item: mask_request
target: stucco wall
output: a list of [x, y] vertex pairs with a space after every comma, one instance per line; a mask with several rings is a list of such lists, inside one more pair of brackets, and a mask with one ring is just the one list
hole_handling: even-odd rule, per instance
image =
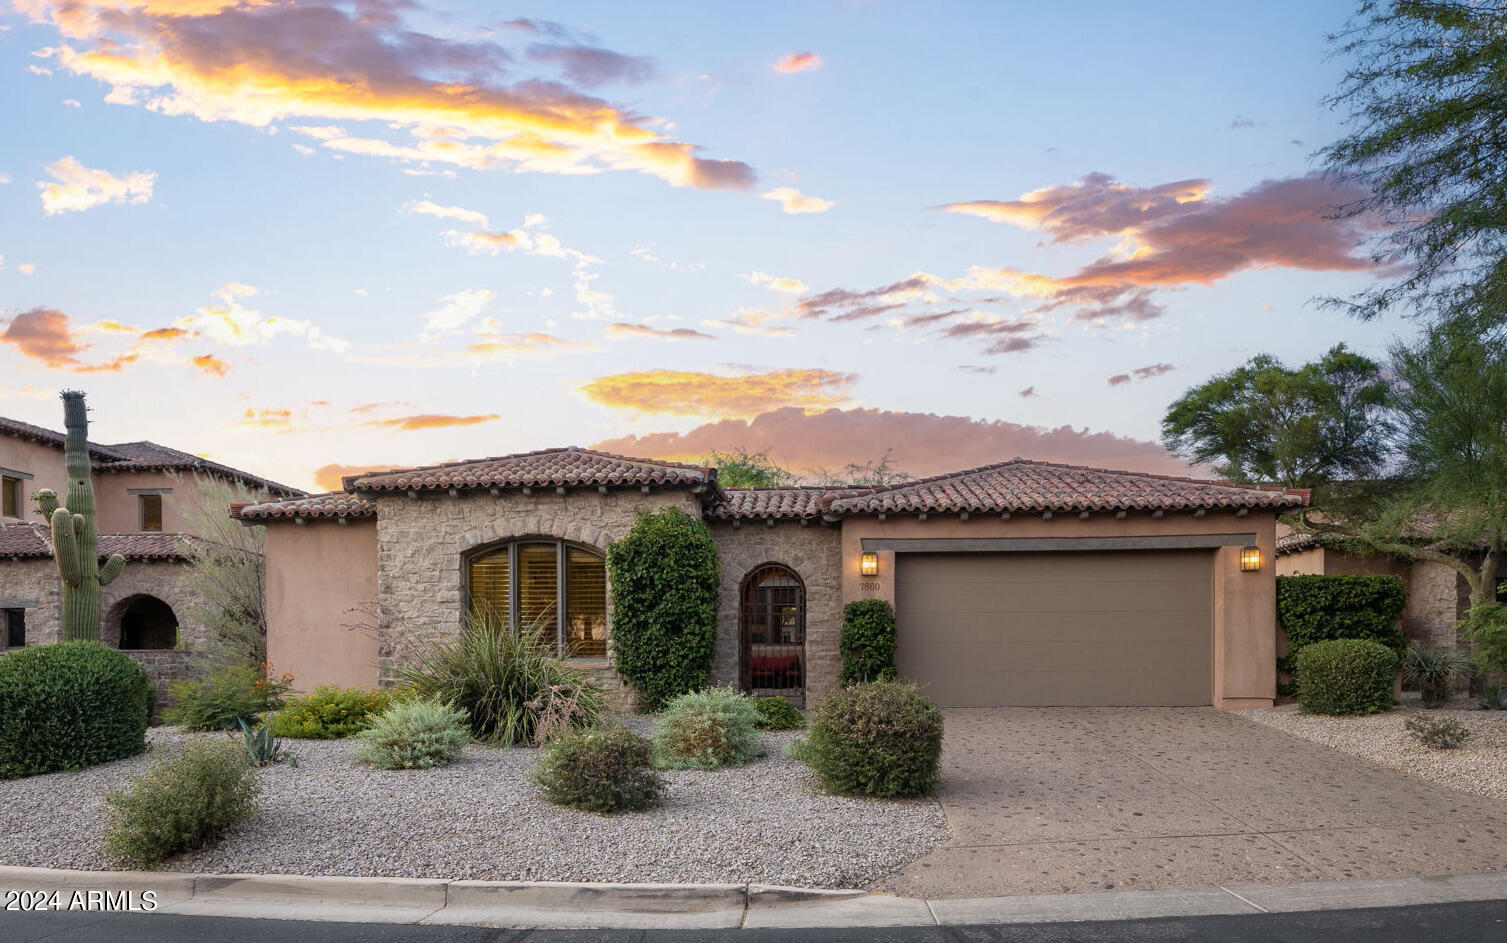
[[378, 684], [379, 643], [372, 614], [377, 594], [377, 525], [369, 519], [345, 524], [315, 520], [301, 526], [285, 520], [266, 526], [268, 656], [278, 672], [291, 671], [296, 690], [307, 693], [320, 684], [374, 687]]
[[[100, 640], [113, 647], [119, 646], [121, 613], [129, 597], [141, 594], [154, 596], [170, 606], [178, 620], [181, 639], [190, 651], [202, 649], [206, 640], [206, 628], [191, 614], [203, 599], [187, 586], [184, 579], [190, 569], [186, 563], [130, 561], [114, 582], [101, 590], [101, 617]], [[56, 568], [51, 559], [0, 562], [0, 601], [34, 601], [36, 606], [26, 608], [27, 644], [47, 644], [60, 640], [60, 593]]]
[[99, 533], [135, 533], [141, 531], [139, 496], [129, 494], [129, 490], [152, 490], [171, 489], [173, 493], [162, 496], [163, 533], [180, 533], [186, 531], [179, 505], [187, 492], [196, 486], [197, 476], [185, 475], [175, 479], [162, 472], [135, 472], [103, 473], [97, 472], [94, 477]]
[[722, 568], [717, 646], [712, 675], [716, 683], [739, 686], [741, 583], [755, 568], [767, 563], [780, 563], [795, 571], [806, 586], [806, 684], [808, 703], [813, 703], [837, 687], [840, 665], [839, 640], [842, 606], [841, 534], [839, 528], [785, 521], [768, 526], [761, 522], [746, 522], [737, 527], [720, 522], [710, 525]]
[[591, 546], [605, 553], [609, 543], [627, 536], [638, 511], [677, 507], [696, 517], [701, 513], [698, 497], [686, 490], [654, 490], [647, 494], [635, 489], [613, 489], [604, 494], [585, 489], [558, 495], [549, 490], [527, 496], [512, 491], [496, 496], [486, 493], [436, 494], [413, 498], [401, 494], [374, 497], [378, 508], [377, 535], [377, 589], [380, 600], [381, 678], [391, 679], [393, 667], [425, 640], [458, 631], [462, 608], [463, 557], [479, 547], [516, 538], [535, 536], [559, 538]]
[[31, 496], [38, 490], [51, 489], [60, 494], [66, 493], [66, 476], [63, 450], [5, 435], [0, 435], [0, 468], [34, 476], [30, 479], [24, 479], [21, 488], [22, 493], [21, 520], [39, 521]]
[[1185, 512], [1156, 518], [1147, 513], [1131, 514], [1120, 520], [1111, 514], [1093, 514], [1086, 519], [1064, 514], [1045, 521], [1040, 515], [1017, 515], [1006, 521], [995, 515], [979, 515], [963, 521], [960, 515], [930, 515], [923, 521], [913, 514], [889, 516], [884, 522], [874, 517], [851, 518], [843, 521], [841, 569], [844, 602], [864, 598], [882, 598], [894, 604], [895, 552], [879, 551], [880, 573], [876, 578], [861, 578], [859, 566], [863, 538], [915, 539], [920, 538], [1024, 538], [1127, 537], [1214, 534], [1253, 534], [1264, 559], [1261, 570], [1251, 573], [1239, 571], [1239, 547], [1223, 547], [1210, 555], [1214, 590], [1214, 705], [1229, 708], [1269, 706], [1275, 697], [1276, 620], [1275, 613], [1275, 519], [1273, 514], [1253, 512], [1241, 518], [1233, 514], [1209, 514], [1199, 519]]

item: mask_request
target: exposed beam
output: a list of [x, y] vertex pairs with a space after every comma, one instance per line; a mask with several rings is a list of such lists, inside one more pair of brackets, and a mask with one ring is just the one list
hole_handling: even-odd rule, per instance
[[1152, 512], [1152, 519], [1161, 519], [1164, 515], [1165, 511], [1161, 509], [1157, 509]]
[[525, 486], [521, 489], [523, 496], [532, 496], [533, 492], [533, 487]]
[[502, 492], [500, 488], [496, 486], [489, 488], [489, 493], [494, 497], [500, 497]]
[[1042, 520], [1051, 520], [1053, 517], [1053, 511], [1047, 510], [1042, 512]]
[[923, 521], [923, 522], [927, 520], [927, 512], [922, 512], [918, 513], [917, 517], [918, 521]]
[[970, 512], [965, 510], [965, 511], [960, 512], [959, 517], [960, 521], [965, 521], [969, 520], [970, 516]]
[[1192, 513], [1195, 518], [1203, 518], [1207, 513], [1205, 509], [1199, 508]]
[[557, 486], [555, 489], [555, 493], [560, 496], [564, 496], [566, 493], [566, 488], [563, 486]]
[[645, 494], [649, 494], [652, 490], [648, 484], [643, 484], [640, 488], [641, 493]]
[[881, 522], [885, 521], [887, 518], [887, 514], [884, 512], [879, 512], [877, 515], [877, 520]]
[[1236, 517], [1246, 517], [1249, 513], [1249, 508], [1245, 507], [1240, 507], [1236, 512]]
[[1011, 512], [1007, 510], [1001, 513], [1000, 516], [1001, 520], [1011, 520]]
[[604, 495], [608, 494], [608, 486], [604, 485], [598, 485], [597, 489], [599, 494]]
[[1116, 512], [1115, 517], [1118, 520], [1124, 520], [1127, 516], [1127, 512], [1122, 509]]
[[1086, 510], [1082, 510], [1078, 516], [1080, 520], [1088, 520], [1090, 516], [1090, 511]]

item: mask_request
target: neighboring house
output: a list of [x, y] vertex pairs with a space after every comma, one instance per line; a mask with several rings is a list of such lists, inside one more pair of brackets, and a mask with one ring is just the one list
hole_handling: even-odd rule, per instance
[[416, 640], [456, 631], [467, 606], [483, 601], [545, 628], [557, 650], [613, 681], [606, 549], [629, 532], [637, 512], [673, 507], [706, 520], [721, 558], [721, 602], [712, 680], [753, 692], [817, 700], [838, 685], [843, 604], [868, 597], [892, 601], [898, 613], [898, 668], [944, 706], [1045, 705], [1209, 705], [1231, 708], [1267, 706], [1275, 699], [1275, 516], [1307, 504], [1308, 493], [1021, 460], [886, 487], [732, 489], [718, 486], [716, 469], [567, 448], [348, 477], [341, 493], [236, 506], [231, 513], [247, 524], [266, 525], [268, 656], [305, 690], [322, 683], [374, 685], [389, 679]]
[[[1460, 644], [1455, 627], [1469, 609], [1469, 592], [1463, 577], [1454, 569], [1434, 561], [1407, 561], [1384, 554], [1358, 554], [1345, 550], [1343, 539], [1327, 534], [1290, 532], [1286, 527], [1277, 542], [1277, 575], [1323, 574], [1384, 574], [1399, 576], [1406, 585], [1408, 600], [1401, 619], [1407, 637], [1436, 647], [1453, 648]], [[1498, 598], [1507, 601], [1507, 560], [1498, 570]]]
[[[186, 542], [198, 539], [185, 531], [180, 502], [200, 475], [232, 481], [271, 497], [297, 497], [303, 492], [150, 441], [113, 445], [90, 444], [101, 559], [118, 552], [129, 562], [118, 578], [101, 591], [101, 640], [114, 647], [138, 652], [172, 649], [180, 638], [189, 651], [204, 643], [204, 628], [188, 616], [197, 599], [184, 584]], [[59, 577], [52, 556], [49, 527], [37, 511], [31, 496], [38, 490], [52, 489], [65, 501], [67, 486], [63, 433], [0, 417], [0, 612], [5, 620], [0, 650], [58, 641], [60, 633]]]

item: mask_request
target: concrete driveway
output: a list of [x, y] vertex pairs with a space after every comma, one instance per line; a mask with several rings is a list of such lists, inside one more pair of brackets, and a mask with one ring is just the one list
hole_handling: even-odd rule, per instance
[[875, 889], [911, 896], [945, 898], [1308, 881], [1507, 870], [1507, 808], [1499, 802], [1426, 782], [1210, 708], [1006, 708], [946, 710], [941, 801], [954, 838]]

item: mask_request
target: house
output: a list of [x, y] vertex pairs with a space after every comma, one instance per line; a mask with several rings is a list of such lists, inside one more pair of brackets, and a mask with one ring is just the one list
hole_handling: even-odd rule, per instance
[[612, 668], [606, 547], [627, 534], [638, 512], [673, 507], [705, 519], [719, 553], [722, 577], [718, 635], [711, 680], [759, 693], [816, 701], [838, 685], [843, 604], [873, 597], [897, 608], [897, 667], [944, 706], [1045, 705], [1210, 705], [1237, 708], [1271, 705], [1275, 695], [1275, 531], [1277, 515], [1307, 504], [1306, 492], [1017, 460], [881, 488], [722, 488], [714, 468], [563, 448], [347, 477], [342, 492], [238, 506], [231, 513], [247, 524], [266, 526], [268, 656], [305, 690], [321, 683], [374, 685], [387, 680], [416, 640], [456, 631], [466, 607], [483, 601], [543, 628], [556, 648], [622, 690]]
[[[183, 658], [159, 654], [180, 643], [189, 651], [205, 643], [205, 629], [190, 616], [198, 600], [184, 582], [186, 544], [201, 538], [187, 532], [182, 513], [184, 494], [200, 476], [229, 480], [268, 497], [294, 498], [303, 492], [155, 443], [143, 441], [114, 445], [90, 444], [101, 559], [118, 552], [128, 561], [120, 576], [101, 591], [101, 641], [132, 653], [143, 663], [169, 672], [180, 670]], [[63, 433], [0, 416], [0, 608], [4, 621], [0, 650], [58, 641], [60, 634], [59, 576], [53, 559], [49, 527], [37, 511], [31, 496], [43, 488], [67, 494]]]

